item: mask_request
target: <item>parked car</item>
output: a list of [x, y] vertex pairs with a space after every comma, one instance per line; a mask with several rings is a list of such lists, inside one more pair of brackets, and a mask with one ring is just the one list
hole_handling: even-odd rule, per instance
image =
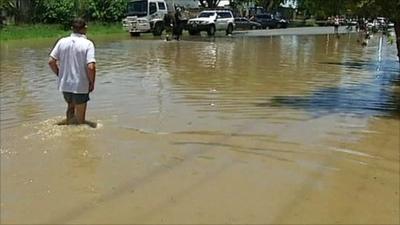
[[[335, 24], [335, 17], [328, 17], [325, 24], [327, 26], [334, 26]], [[348, 21], [345, 21], [347, 20], [343, 17], [339, 17], [338, 19], [339, 23], [340, 26], [347, 25], [348, 25]]]
[[369, 19], [367, 22], [367, 27], [370, 29], [379, 27], [378, 26], [378, 21], [375, 19]]
[[246, 30], [253, 29], [251, 30], [257, 29], [261, 29], [262, 27], [262, 25], [261, 24], [257, 22], [251, 21], [248, 19], [244, 17], [238, 17], [234, 19], [236, 20], [235, 21], [236, 29], [241, 29]]
[[263, 29], [270, 28], [287, 28], [288, 26], [288, 21], [286, 20], [273, 15], [274, 14], [264, 13], [266, 14], [261, 14], [255, 15], [253, 21], [257, 22], [261, 24]]
[[357, 26], [358, 24], [357, 20], [355, 19], [347, 19], [345, 23], [345, 25], [350, 26]]
[[235, 27], [235, 23], [233, 15], [230, 10], [208, 10], [200, 12], [197, 18], [189, 19], [187, 25], [186, 29], [187, 29], [190, 35], [194, 35], [198, 34], [202, 31], [207, 31], [208, 36], [213, 36], [216, 31], [225, 31], [227, 35], [232, 33]]
[[377, 17], [374, 19], [369, 19], [366, 24], [367, 28], [372, 30], [373, 32], [384, 31], [388, 29], [393, 27], [395, 25], [392, 23], [387, 19], [383, 17]]
[[381, 29], [390, 28], [394, 27], [394, 24], [387, 19], [388, 18], [382, 17], [377, 17], [376, 19], [378, 23], [379, 28]]

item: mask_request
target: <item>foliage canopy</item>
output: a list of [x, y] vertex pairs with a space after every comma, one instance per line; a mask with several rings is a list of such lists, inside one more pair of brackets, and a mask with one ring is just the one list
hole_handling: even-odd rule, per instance
[[309, 15], [313, 15], [319, 18], [325, 18], [329, 16], [336, 15], [347, 15], [354, 16], [371, 17], [384, 16], [389, 18], [393, 21], [400, 21], [400, 0], [297, 0], [298, 5], [299, 9], [303, 10]]
[[[24, 3], [29, 5], [29, 9], [23, 12], [29, 14], [27, 22], [40, 23], [50, 23], [67, 24], [75, 17], [82, 17], [88, 20], [95, 20], [103, 22], [114, 22], [121, 21], [126, 12], [127, 0], [31, 0], [29, 1], [25, 0]], [[18, 10], [18, 1], [10, 0], [0, 0], [0, 10], [4, 10], [10, 15], [17, 16], [16, 20], [20, 15], [22, 9]]]

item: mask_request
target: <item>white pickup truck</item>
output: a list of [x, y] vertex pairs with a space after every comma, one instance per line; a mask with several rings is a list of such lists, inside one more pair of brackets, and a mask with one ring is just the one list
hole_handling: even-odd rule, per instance
[[178, 7], [181, 9], [181, 22], [186, 24], [187, 20], [195, 15], [199, 10], [198, 4], [198, 0], [131, 0], [128, 2], [127, 13], [127, 17], [122, 20], [123, 28], [127, 31], [133, 36], [138, 36], [142, 33], [147, 33], [151, 32], [153, 35], [157, 36], [161, 35], [166, 26], [165, 26], [163, 18], [167, 14], [173, 15]]

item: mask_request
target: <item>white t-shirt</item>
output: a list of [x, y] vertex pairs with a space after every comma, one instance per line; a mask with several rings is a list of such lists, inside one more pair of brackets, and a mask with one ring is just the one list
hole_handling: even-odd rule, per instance
[[95, 50], [93, 42], [87, 39], [85, 35], [81, 34], [73, 33], [68, 37], [66, 37], [59, 40], [50, 54], [51, 57], [55, 59], [59, 62], [58, 89], [62, 92], [81, 93], [89, 93], [89, 81], [87, 75], [87, 65], [90, 63], [95, 63]]
[[339, 20], [340, 19], [336, 18], [334, 20], [334, 25], [339, 25]]

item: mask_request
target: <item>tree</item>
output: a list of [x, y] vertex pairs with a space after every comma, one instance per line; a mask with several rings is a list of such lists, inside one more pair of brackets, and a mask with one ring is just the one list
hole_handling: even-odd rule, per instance
[[297, 0], [298, 8], [306, 13], [306, 15], [312, 15], [319, 19], [326, 18], [330, 16], [341, 15], [346, 14], [347, 12], [348, 4], [348, 0]]
[[400, 6], [400, 0], [351, 0], [353, 6], [356, 13], [363, 16], [367, 17], [371, 17], [382, 16], [389, 18], [390, 20], [394, 22], [395, 26], [396, 41], [398, 53], [398, 58], [400, 63], [400, 10], [399, 12]]
[[199, 0], [200, 3], [202, 7], [207, 8], [216, 8], [220, 2], [220, 0]]
[[127, 0], [56, 0], [58, 1], [50, 0], [33, 0], [33, 22], [58, 23], [62, 24], [68, 28], [71, 20], [75, 17], [82, 17], [88, 20], [95, 20], [105, 22], [113, 22], [120, 21], [126, 12], [126, 8]]
[[111, 22], [120, 21], [124, 15], [126, 10], [127, 1], [125, 0], [86, 0], [88, 6], [87, 11], [89, 13], [89, 17], [98, 20], [105, 22]]
[[34, 19], [33, 17], [34, 22], [54, 23], [58, 23], [62, 24], [67, 27], [72, 19], [76, 16], [76, 0], [61, 0], [57, 1], [49, 0], [35, 0], [34, 3]]
[[32, 4], [31, 0], [0, 0], [0, 12], [2, 17], [4, 12], [8, 17], [13, 17], [16, 23], [22, 22], [26, 20], [31, 17], [31, 8]]
[[256, 3], [262, 6], [268, 11], [270, 11], [270, 10], [278, 8], [281, 4], [287, 2], [287, 0], [257, 0]]
[[17, 8], [15, 2], [16, 1], [10, 0], [0, 0], [0, 13], [4, 12], [3, 11], [9, 15], [14, 16], [17, 12]]
[[10, 0], [0, 0], [0, 9], [1, 11], [5, 10], [3, 11], [8, 11], [16, 8], [15, 3], [14, 1]]

